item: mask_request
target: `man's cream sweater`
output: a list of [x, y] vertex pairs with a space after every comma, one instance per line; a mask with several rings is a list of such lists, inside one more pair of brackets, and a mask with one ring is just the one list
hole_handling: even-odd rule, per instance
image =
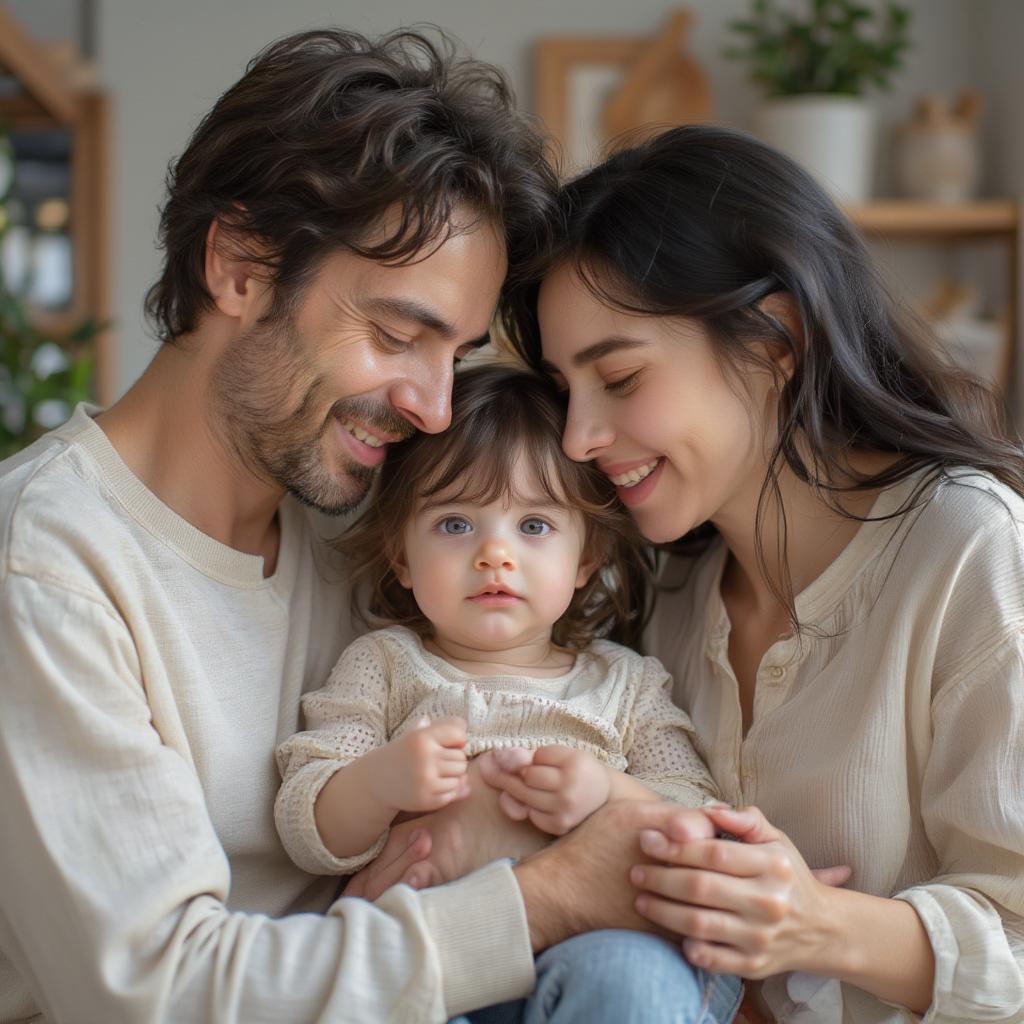
[[292, 865], [274, 831], [275, 746], [298, 729], [300, 695], [323, 684], [350, 635], [346, 588], [309, 513], [289, 499], [280, 508], [281, 545], [277, 571], [264, 579], [262, 559], [228, 548], [198, 531], [158, 499], [131, 473], [83, 406], [67, 424], [0, 468], [0, 808], [0, 1022], [29, 1019], [95, 1024], [162, 1022], [440, 1021], [472, 1007], [524, 995], [533, 983], [533, 965], [522, 900], [508, 865], [495, 864], [451, 885], [420, 893], [398, 886], [376, 903], [334, 897], [337, 880], [312, 877]]

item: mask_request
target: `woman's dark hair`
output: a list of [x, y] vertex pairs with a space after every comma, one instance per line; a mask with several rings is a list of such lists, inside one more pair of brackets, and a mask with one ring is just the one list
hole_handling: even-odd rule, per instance
[[641, 607], [649, 566], [633, 521], [618, 502], [609, 479], [592, 464], [574, 462], [560, 449], [565, 420], [565, 401], [546, 377], [514, 366], [486, 363], [457, 372], [453, 391], [451, 427], [440, 434], [421, 433], [390, 446], [374, 494], [358, 521], [337, 541], [348, 560], [357, 597], [356, 616], [370, 628], [399, 623], [428, 636], [431, 628], [408, 589], [399, 584], [392, 566], [399, 555], [406, 526], [423, 501], [439, 495], [446, 501], [482, 504], [512, 499], [514, 466], [522, 459], [534, 470], [545, 497], [581, 515], [585, 526], [585, 556], [603, 565], [574, 595], [569, 607], [553, 628], [552, 639], [562, 646], [580, 648], [599, 636], [636, 643], [642, 623]]
[[[622, 151], [560, 190], [562, 235], [541, 263], [518, 283], [506, 311], [508, 334], [530, 364], [542, 365], [536, 305], [541, 278], [559, 265], [573, 266], [592, 293], [614, 309], [646, 315], [691, 318], [702, 323], [725, 365], [765, 364], [764, 341], [780, 343], [792, 358], [792, 374], [780, 383], [776, 445], [762, 489], [758, 512], [758, 559], [767, 580], [762, 531], [768, 498], [780, 503], [778, 481], [783, 464], [822, 493], [836, 511], [853, 519], [839, 504], [840, 492], [887, 487], [924, 468], [921, 482], [897, 516], [915, 508], [926, 485], [948, 467], [968, 465], [988, 472], [1018, 493], [1024, 493], [1024, 461], [1019, 443], [1009, 438], [1000, 404], [990, 387], [951, 364], [925, 326], [890, 300], [855, 229], [814, 180], [791, 160], [743, 133], [705, 125], [672, 129], [641, 145]], [[852, 448], [898, 455], [889, 467], [871, 475], [852, 472], [844, 456]], [[790, 295], [800, 328], [792, 332], [758, 304], [776, 292]], [[675, 549], [696, 550], [713, 529], [708, 524], [678, 541]], [[777, 594], [796, 616], [789, 580]], [[778, 548], [785, 553], [785, 517]]]
[[[457, 205], [504, 231], [510, 268], [527, 265], [551, 239], [557, 179], [544, 158], [542, 139], [517, 110], [506, 77], [495, 67], [459, 57], [451, 39], [441, 32], [397, 31], [374, 41], [353, 32], [322, 30], [298, 34], [273, 43], [253, 59], [243, 77], [220, 98], [194, 133], [185, 152], [167, 174], [168, 198], [161, 215], [160, 241], [165, 253], [162, 275], [147, 295], [146, 312], [164, 341], [191, 331], [212, 300], [205, 286], [204, 258], [208, 227], [217, 219], [231, 253], [262, 266], [275, 288], [274, 314], [286, 311], [328, 254], [341, 249], [384, 262], [410, 261], [470, 225], [452, 223]], [[385, 211], [397, 211], [393, 229], [383, 230]]]

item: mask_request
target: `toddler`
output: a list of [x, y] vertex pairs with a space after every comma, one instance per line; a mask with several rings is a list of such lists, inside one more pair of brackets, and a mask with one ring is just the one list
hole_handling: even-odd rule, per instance
[[602, 637], [639, 623], [629, 617], [630, 593], [642, 561], [630, 518], [616, 505], [612, 484], [594, 465], [572, 462], [561, 450], [565, 403], [547, 380], [526, 371], [495, 364], [469, 368], [456, 375], [451, 429], [439, 434], [419, 434], [389, 450], [373, 504], [343, 541], [361, 589], [364, 620], [379, 627], [348, 646], [324, 687], [301, 700], [307, 730], [290, 738], [276, 751], [283, 782], [275, 805], [276, 824], [289, 855], [306, 871], [321, 874], [352, 874], [377, 856], [397, 815], [431, 812], [468, 794], [467, 760], [493, 748], [514, 747], [533, 752], [515, 793], [500, 796], [505, 812], [553, 835], [565, 834], [610, 799], [647, 795], [699, 807], [719, 794], [693, 744], [691, 719], [668, 698], [669, 677], [660, 663]]

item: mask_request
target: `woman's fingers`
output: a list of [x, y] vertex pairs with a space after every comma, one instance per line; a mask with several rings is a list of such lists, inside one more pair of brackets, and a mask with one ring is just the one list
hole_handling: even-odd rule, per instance
[[443, 778], [448, 778], [462, 776], [466, 774], [468, 770], [468, 763], [464, 758], [461, 760], [450, 758], [443, 758], [438, 761], [437, 767], [439, 776]]
[[757, 844], [778, 841], [782, 834], [769, 822], [758, 808], [753, 806], [735, 809], [723, 804], [708, 804], [703, 809], [707, 816], [722, 830], [731, 834], [744, 843]]
[[661, 928], [676, 935], [696, 938], [704, 941], [722, 943], [742, 948], [741, 944], [747, 933], [742, 919], [728, 911], [683, 905], [648, 894], [641, 894], [636, 898], [635, 906], [638, 913]]
[[663, 844], [645, 832], [641, 834], [640, 845], [643, 852], [666, 864], [743, 877], [752, 877], [772, 872], [783, 873], [787, 877], [792, 873], [789, 858], [780, 845], [748, 845], [723, 839], [707, 839], [678, 844]]
[[745, 952], [734, 947], [690, 938], [685, 938], [682, 944], [682, 951], [691, 964], [710, 972], [732, 974], [748, 979], [762, 979], [772, 972], [766, 969], [768, 961], [764, 954], [756, 952]]
[[[650, 865], [638, 866], [631, 869], [630, 880], [642, 891], [641, 896], [647, 894], [683, 905], [689, 910], [717, 910], [740, 916], [745, 920], [775, 924], [785, 916], [789, 908], [788, 888], [769, 876], [749, 877], [737, 877], [708, 871]], [[728, 941], [724, 936], [715, 936], [716, 941]]]

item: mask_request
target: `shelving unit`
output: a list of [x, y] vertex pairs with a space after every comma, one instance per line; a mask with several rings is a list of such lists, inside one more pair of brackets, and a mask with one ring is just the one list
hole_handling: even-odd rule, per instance
[[895, 241], [903, 240], [945, 244], [991, 239], [1002, 243], [1006, 249], [1007, 291], [1009, 310], [1009, 324], [998, 359], [997, 384], [1007, 399], [1012, 398], [1018, 364], [1018, 353], [1024, 340], [1020, 303], [1022, 290], [1021, 269], [1023, 265], [1020, 203], [1009, 199], [992, 199], [953, 204], [907, 200], [880, 200], [846, 207], [846, 213], [867, 238]]
[[[0, 79], [5, 88], [0, 96], [0, 119], [12, 133], [64, 130], [69, 135], [71, 188], [69, 233], [72, 247], [73, 294], [68, 307], [57, 312], [39, 311], [39, 323], [57, 332], [67, 332], [88, 317], [108, 325], [112, 315], [109, 249], [110, 204], [108, 167], [110, 106], [107, 96], [99, 90], [74, 88], [50, 54], [29, 38], [10, 12], [0, 3]], [[114, 398], [115, 380], [114, 331], [109, 327], [96, 336], [96, 400], [106, 405]]]

